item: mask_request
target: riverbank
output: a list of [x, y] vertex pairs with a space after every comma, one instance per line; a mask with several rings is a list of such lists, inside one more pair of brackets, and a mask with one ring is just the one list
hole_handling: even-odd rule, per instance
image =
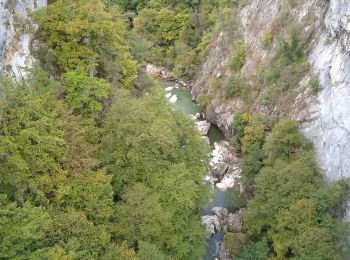
[[190, 81], [186, 81], [182, 80], [179, 78], [173, 73], [168, 71], [166, 68], [152, 64], [148, 63], [145, 67], [145, 73], [150, 76], [156, 78], [169, 81], [180, 85], [185, 88], [189, 90], [193, 88], [194, 83]]
[[196, 123], [198, 132], [211, 144], [212, 148], [210, 164], [211, 168], [204, 181], [209, 186], [212, 188], [212, 198], [203, 209], [201, 213], [202, 217], [202, 223], [207, 231], [208, 243], [207, 253], [204, 258], [205, 260], [222, 259], [231, 259], [226, 251], [223, 243], [225, 234], [235, 232], [242, 232], [243, 228], [242, 221], [244, 201], [240, 196], [242, 189], [240, 182], [240, 175], [241, 171], [239, 165], [240, 160], [239, 154], [226, 140], [222, 132], [214, 125], [207, 121], [199, 105], [193, 102], [191, 93], [183, 84], [177, 83], [171, 80], [162, 80], [159, 73], [160, 69], [155, 70], [156, 66], [152, 66], [152, 71], [157, 71], [157, 73], [151, 74], [154, 78], [157, 74], [160, 79], [160, 85], [164, 92], [165, 97], [175, 108], [190, 116]]

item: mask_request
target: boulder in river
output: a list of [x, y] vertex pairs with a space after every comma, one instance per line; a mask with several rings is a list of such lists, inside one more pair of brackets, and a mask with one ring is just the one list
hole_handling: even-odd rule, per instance
[[234, 187], [240, 185], [238, 181], [239, 181], [241, 172], [240, 168], [238, 165], [239, 160], [234, 150], [227, 141], [223, 141], [214, 143], [214, 149], [212, 152], [212, 158], [210, 164], [211, 164], [210, 181], [215, 184], [218, 189], [225, 191]]
[[209, 130], [211, 126], [211, 123], [210, 123], [206, 121], [199, 121], [197, 122], [196, 123], [197, 129], [202, 136], [203, 136], [207, 135]]
[[228, 216], [226, 224], [226, 228], [228, 232], [230, 232], [239, 233], [243, 231], [243, 229], [242, 220], [238, 214], [232, 214], [231, 212]]
[[[220, 226], [219, 230], [224, 233], [228, 232], [239, 233], [243, 231], [244, 229], [242, 223], [244, 214], [246, 213], [246, 209], [241, 209], [237, 212], [235, 214], [231, 213], [229, 213], [227, 209], [222, 207], [215, 207], [211, 210], [214, 215], [218, 221]], [[212, 216], [207, 216], [210, 217]]]
[[217, 216], [215, 215], [212, 216], [208, 215], [206, 216], [202, 216], [202, 224], [205, 225], [207, 234], [208, 239], [209, 238], [218, 232], [222, 231], [221, 230], [221, 228], [219, 220]]
[[239, 174], [240, 173], [233, 173], [235, 172], [227, 174], [226, 174], [220, 182], [216, 183], [216, 187], [220, 190], [222, 191], [226, 191], [228, 189], [234, 188], [235, 185], [239, 183], [236, 183], [236, 179], [239, 179], [237, 178]]
[[220, 230], [224, 232], [226, 232], [226, 223], [228, 219], [229, 213], [227, 209], [222, 207], [214, 207], [213, 209], [212, 207], [212, 212], [217, 218], [220, 224]]

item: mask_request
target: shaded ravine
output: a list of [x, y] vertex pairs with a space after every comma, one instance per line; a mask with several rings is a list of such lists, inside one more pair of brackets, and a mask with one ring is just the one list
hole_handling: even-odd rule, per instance
[[[202, 111], [199, 105], [193, 102], [191, 94], [189, 90], [184, 88], [173, 82], [164, 80], [160, 80], [160, 84], [165, 93], [165, 95], [174, 108], [179, 110], [188, 115], [197, 116], [201, 115]], [[239, 208], [239, 192], [237, 189], [233, 188], [223, 191], [218, 189], [208, 181], [205, 183], [213, 188], [213, 195], [201, 212], [201, 216], [212, 215], [212, 208], [217, 207], [222, 207], [228, 209], [229, 212], [236, 212]], [[208, 241], [208, 245], [206, 254], [204, 258], [206, 260], [210, 260], [214, 259], [218, 256], [220, 244], [224, 236], [222, 233], [218, 232], [211, 237]], [[211, 145], [213, 148], [214, 143], [225, 140], [225, 137], [218, 127], [212, 124], [208, 132], [208, 137]]]

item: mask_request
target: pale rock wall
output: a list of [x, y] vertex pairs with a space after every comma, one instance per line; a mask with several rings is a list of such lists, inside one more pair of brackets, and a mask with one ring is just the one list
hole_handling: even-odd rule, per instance
[[29, 67], [32, 65], [33, 59], [30, 54], [31, 36], [31, 30], [33, 29], [33, 25], [27, 13], [28, 10], [34, 10], [47, 6], [47, 0], [0, 0], [0, 65], [1, 69], [12, 75], [19, 77], [25, 74], [23, 67]]
[[[293, 5], [289, 7], [290, 11], [286, 12], [286, 6], [291, 1], [285, 0], [251, 0], [249, 4], [242, 9], [239, 16], [242, 37], [246, 50], [246, 62], [240, 73], [249, 80], [248, 84], [252, 87], [257, 87], [259, 84], [259, 79], [258, 70], [261, 65], [269, 61], [277, 51], [282, 37], [289, 37], [291, 28], [285, 29], [280, 24], [283, 19], [288, 19], [299, 25], [302, 29], [304, 34], [311, 39], [311, 45], [315, 44], [317, 40], [316, 36], [320, 34], [323, 26], [322, 19], [327, 8], [327, 1], [323, 0], [308, 0], [310, 1], [297, 0], [293, 1]], [[204, 94], [212, 97], [207, 107], [207, 116], [209, 120], [217, 125], [226, 132], [228, 132], [235, 113], [244, 107], [244, 102], [238, 99], [226, 100], [212, 92], [216, 91], [210, 86], [211, 82], [210, 79], [217, 79], [224, 78], [230, 75], [229, 63], [234, 44], [239, 39], [232, 37], [228, 32], [222, 31], [212, 43], [210, 51], [206, 61], [203, 66], [192, 89], [193, 96], [197, 98]], [[288, 113], [288, 117], [301, 121], [305, 121], [309, 120], [311, 115], [307, 109], [311, 103], [315, 103], [315, 98], [311, 96], [309, 92], [303, 92], [302, 90], [309, 83], [310, 75], [307, 75], [301, 82], [299, 87], [295, 91], [295, 102], [293, 106], [287, 109]], [[284, 109], [284, 104], [280, 104], [271, 111], [266, 107], [254, 101], [249, 108], [251, 112], [258, 112], [264, 115], [271, 114], [272, 112]], [[269, 48], [264, 48], [263, 43], [264, 33], [277, 30], [279, 34]]]
[[[297, 0], [293, 1], [283, 0], [251, 0], [241, 11], [240, 16], [243, 37], [247, 50], [247, 59], [241, 73], [251, 80], [250, 85], [258, 84], [256, 80], [257, 68], [276, 53], [280, 39], [275, 40], [270, 48], [266, 49], [262, 46], [262, 39], [265, 32], [273, 29], [279, 23], [286, 4], [293, 3], [290, 11], [284, 16], [301, 27], [308, 39], [309, 61], [312, 69], [308, 75], [301, 79], [299, 89], [306, 86], [313, 75], [319, 74], [320, 82], [322, 89], [316, 96], [301, 92], [295, 95], [295, 102], [290, 111], [285, 117], [301, 121], [301, 131], [308, 138], [314, 142], [317, 158], [320, 168], [328, 181], [338, 180], [342, 178], [350, 178], [350, 0]], [[229, 75], [228, 63], [234, 41], [223, 31], [214, 42], [215, 47], [211, 50], [199, 76], [193, 88], [192, 93], [197, 99], [200, 94], [210, 94], [211, 88], [209, 79]], [[234, 115], [244, 105], [243, 101], [237, 100], [226, 101], [215, 95], [209, 101], [207, 108], [208, 120], [216, 124], [224, 131], [228, 131]], [[263, 114], [274, 112], [258, 104], [253, 104], [250, 108], [251, 112], [257, 111]], [[282, 103], [280, 107], [276, 106], [275, 111], [284, 108]], [[347, 218], [350, 222], [350, 209]], [[284, 28], [282, 26], [282, 37]]]
[[[305, 122], [302, 126], [302, 131], [306, 136], [314, 141], [315, 146], [320, 167], [323, 171], [329, 181], [337, 180], [343, 178], [350, 178], [350, 2], [346, 0], [330, 0], [329, 7], [324, 19], [324, 27], [318, 41], [310, 55], [310, 62], [320, 75], [320, 83], [323, 89], [318, 96], [318, 103], [308, 108], [313, 114], [312, 120]], [[350, 210], [348, 210], [347, 219], [350, 222]]]

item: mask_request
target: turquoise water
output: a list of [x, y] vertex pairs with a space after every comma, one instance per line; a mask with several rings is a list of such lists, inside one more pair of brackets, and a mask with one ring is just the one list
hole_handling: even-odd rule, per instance
[[[176, 108], [183, 112], [183, 113], [192, 115], [196, 115], [196, 113], [201, 113], [202, 111], [199, 105], [192, 101], [192, 96], [189, 90], [186, 89], [178, 86], [178, 85], [172, 82], [162, 80], [161, 79], [160, 84], [162, 88], [166, 93], [170, 93], [177, 96], [177, 100], [174, 106]], [[170, 91], [166, 91], [167, 87], [168, 88], [174, 88]]]
[[225, 137], [221, 131], [217, 126], [212, 124], [209, 130], [208, 135], [210, 142], [211, 146], [212, 145], [216, 142], [223, 140], [225, 140]]
[[[186, 114], [191, 115], [195, 115], [198, 113], [203, 113], [199, 105], [192, 101], [192, 96], [189, 90], [183, 88], [172, 82], [161, 80], [160, 85], [164, 92], [170, 96], [176, 95], [177, 99], [175, 103], [173, 104], [174, 108], [179, 110]], [[240, 193], [235, 189], [230, 189], [226, 191], [221, 191], [215, 188], [214, 187], [212, 196], [206, 207], [201, 210], [201, 215], [211, 215], [211, 209], [214, 207], [223, 207], [227, 208], [230, 212], [234, 212], [238, 210], [242, 205], [243, 201], [240, 197]], [[204, 260], [214, 260], [218, 252], [218, 247], [223, 239], [223, 234], [218, 233], [209, 239], [208, 244], [206, 255], [204, 256]], [[208, 135], [211, 145], [218, 141], [225, 140], [225, 137], [218, 127], [214, 125], [212, 125], [208, 133]], [[208, 185], [212, 185], [209, 182]]]
[[[197, 113], [201, 114], [203, 112], [199, 105], [196, 103], [192, 101], [192, 96], [189, 90], [178, 86], [178, 85], [174, 83], [169, 81], [161, 80], [160, 83], [161, 88], [165, 91], [165, 95], [166, 94], [176, 95], [177, 99], [177, 101], [173, 104], [175, 108], [181, 111], [186, 114], [192, 115], [196, 115]], [[209, 130], [208, 135], [210, 142], [213, 145], [215, 141], [216, 142], [225, 139], [225, 137], [218, 127], [215, 125], [211, 125], [211, 127]], [[165, 89], [172, 88], [172, 90], [170, 91]]]

